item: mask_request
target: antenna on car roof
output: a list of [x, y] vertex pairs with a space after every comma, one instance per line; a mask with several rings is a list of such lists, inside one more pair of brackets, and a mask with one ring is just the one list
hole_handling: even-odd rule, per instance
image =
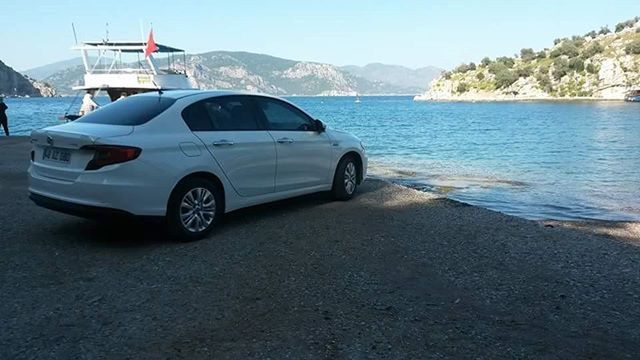
[[159, 95], [160, 97], [163, 93], [163, 92], [160, 86], [152, 79], [151, 80], [153, 84], [154, 84]]

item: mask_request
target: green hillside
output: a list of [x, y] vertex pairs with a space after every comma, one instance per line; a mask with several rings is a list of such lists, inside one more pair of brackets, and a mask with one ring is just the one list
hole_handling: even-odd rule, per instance
[[586, 98], [621, 100], [628, 91], [640, 88], [640, 17], [617, 24], [614, 32], [605, 27], [599, 30], [567, 38], [556, 39], [552, 47], [536, 51], [530, 48], [524, 48], [514, 57], [483, 58], [479, 63], [462, 64], [433, 81], [429, 90], [417, 100], [496, 100]]

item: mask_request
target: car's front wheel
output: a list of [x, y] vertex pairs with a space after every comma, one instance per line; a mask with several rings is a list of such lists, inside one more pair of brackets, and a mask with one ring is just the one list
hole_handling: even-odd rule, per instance
[[356, 191], [358, 186], [358, 165], [353, 157], [354, 156], [347, 156], [341, 160], [336, 169], [332, 190], [333, 197], [338, 200], [348, 200], [352, 198]]
[[203, 238], [211, 232], [219, 221], [223, 213], [222, 202], [222, 193], [214, 183], [205, 179], [197, 178], [191, 178], [179, 184], [172, 194], [168, 205], [167, 214], [167, 223], [171, 234], [177, 239], [183, 241], [193, 241]]

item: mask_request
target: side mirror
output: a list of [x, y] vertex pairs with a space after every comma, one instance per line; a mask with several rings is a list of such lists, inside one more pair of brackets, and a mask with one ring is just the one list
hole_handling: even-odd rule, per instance
[[316, 128], [316, 130], [320, 133], [324, 132], [326, 130], [326, 126], [321, 120], [317, 119], [315, 120], [314, 121]]

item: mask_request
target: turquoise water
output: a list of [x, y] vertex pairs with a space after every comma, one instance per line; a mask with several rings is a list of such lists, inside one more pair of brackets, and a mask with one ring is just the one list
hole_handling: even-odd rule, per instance
[[[415, 103], [408, 97], [363, 97], [361, 103], [355, 103], [353, 98], [294, 97], [289, 99], [334, 128], [343, 129], [359, 136], [367, 146], [374, 173], [426, 191], [442, 192], [450, 198], [531, 219], [575, 219], [640, 220], [640, 104], [605, 102], [563, 103], [541, 102], [519, 103]], [[15, 134], [28, 134], [31, 129], [58, 123], [57, 116], [64, 112], [73, 98], [52, 99], [8, 99], [11, 128]]]

